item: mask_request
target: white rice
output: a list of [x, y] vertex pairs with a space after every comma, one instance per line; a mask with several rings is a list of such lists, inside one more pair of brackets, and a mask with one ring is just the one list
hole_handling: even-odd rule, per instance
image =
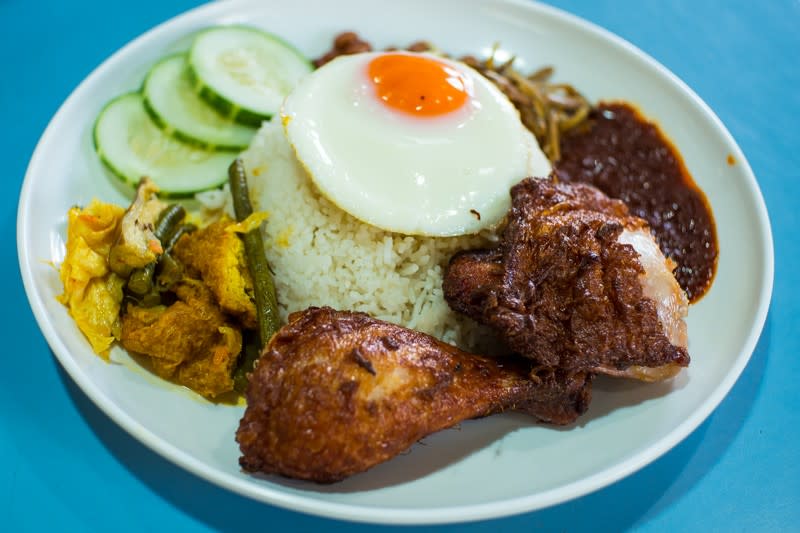
[[312, 306], [330, 306], [337, 309], [363, 311], [375, 317], [421, 331], [468, 350], [486, 350], [486, 330], [452, 311], [443, 299], [442, 288], [443, 270], [452, 254], [459, 250], [485, 246], [497, 237], [491, 232], [470, 236], [444, 238], [409, 236], [385, 231], [357, 220], [321, 196], [295, 157], [279, 123], [275, 121], [264, 124], [242, 157], [250, 178], [250, 190], [255, 209], [266, 211], [269, 216], [265, 225], [267, 255], [274, 273], [278, 300], [283, 320], [290, 313]]

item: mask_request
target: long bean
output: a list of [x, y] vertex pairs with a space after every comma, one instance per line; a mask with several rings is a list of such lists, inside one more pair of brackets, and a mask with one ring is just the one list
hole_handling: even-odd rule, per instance
[[193, 224], [180, 224], [167, 238], [163, 245], [164, 253], [160, 256], [157, 267], [159, 272], [154, 276], [156, 290], [160, 292], [166, 291], [174, 284], [181, 280], [183, 276], [183, 266], [170, 253], [174, 246], [183, 235], [194, 231], [198, 228]]
[[[259, 347], [259, 353], [280, 326], [276, 294], [274, 284], [265, 253], [260, 228], [256, 228], [242, 235], [249, 270], [253, 279], [258, 327]], [[246, 172], [242, 161], [237, 158], [229, 168], [229, 181], [236, 219], [241, 222], [253, 213], [252, 206], [250, 202]]]
[[244, 332], [244, 338], [242, 352], [236, 368], [233, 375], [234, 389], [241, 393], [245, 393], [249, 381], [247, 374], [252, 372], [253, 368], [261, 353], [261, 349], [258, 345], [258, 339], [249, 338], [252, 336], [259, 337], [256, 335], [248, 334], [248, 332]]
[[164, 253], [168, 253], [175, 245], [184, 234], [190, 233], [196, 230], [197, 226], [191, 223], [185, 223], [177, 226], [174, 229], [162, 242]]
[[[179, 223], [185, 216], [185, 210], [180, 204], [172, 204], [160, 211], [153, 233], [159, 240], [162, 245], [162, 249], [166, 251], [167, 248], [165, 244], [169, 237], [175, 233]], [[132, 272], [128, 280], [127, 285], [128, 290], [133, 293], [140, 296], [147, 294], [153, 289], [153, 277], [158, 259], [152, 261], [144, 267], [136, 269]]]

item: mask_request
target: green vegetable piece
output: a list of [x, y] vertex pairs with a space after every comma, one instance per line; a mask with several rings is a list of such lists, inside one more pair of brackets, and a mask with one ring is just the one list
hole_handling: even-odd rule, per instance
[[[274, 284], [265, 253], [260, 228], [255, 228], [242, 236], [249, 270], [253, 279], [259, 338], [259, 352], [267, 344], [272, 336], [280, 328], [280, 321]], [[237, 158], [229, 168], [229, 179], [235, 214], [238, 221], [242, 221], [252, 214], [253, 210], [250, 202], [246, 172], [242, 161]]]
[[145, 80], [142, 90], [145, 108], [155, 123], [163, 130], [177, 139], [211, 150], [220, 150], [241, 151], [248, 146], [256, 131], [254, 128], [242, 125], [222, 116], [204, 101], [197, 92], [190, 78], [185, 53], [167, 56], [152, 67]]
[[259, 347], [258, 339], [246, 338], [243, 344], [243, 351], [233, 376], [234, 388], [237, 392], [242, 393], [246, 392], [247, 386], [249, 382], [247, 375], [252, 371], [260, 355], [261, 351]]
[[142, 94], [136, 92], [123, 95], [109, 102], [101, 111], [95, 122], [93, 136], [95, 150], [102, 161], [114, 175], [129, 185], [135, 186], [142, 176], [149, 176], [158, 187], [160, 197], [191, 197], [198, 192], [222, 186], [226, 179], [226, 170], [234, 156], [229, 152], [218, 152], [199, 148], [174, 138], [159, 128], [153, 121], [145, 109]]
[[159, 262], [158, 269], [159, 271], [156, 277], [156, 288], [159, 292], [167, 290], [182, 279], [184, 270], [182, 264], [173, 257], [169, 253], [165, 253]]
[[275, 35], [252, 27], [238, 25], [215, 26], [196, 34], [188, 54], [188, 74], [201, 98], [223, 116], [245, 125], [256, 128], [279, 112], [283, 100], [313, 68], [311, 62], [292, 46]]
[[[162, 245], [162, 248], [166, 253], [167, 249], [166, 242], [173, 233], [175, 233], [181, 220], [185, 217], [185, 210], [181, 205], [175, 204], [171, 204], [160, 212], [153, 233]], [[158, 258], [142, 268], [136, 269], [132, 272], [128, 280], [127, 285], [128, 290], [134, 294], [140, 296], [150, 293], [153, 289], [153, 276], [158, 259]]]

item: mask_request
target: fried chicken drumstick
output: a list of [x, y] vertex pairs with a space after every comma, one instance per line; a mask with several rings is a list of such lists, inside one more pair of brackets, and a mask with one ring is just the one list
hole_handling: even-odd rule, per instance
[[627, 207], [620, 201], [611, 199], [590, 185], [557, 183], [549, 179], [528, 178], [511, 188], [512, 206], [500, 244], [496, 249], [460, 252], [452, 258], [445, 273], [443, 286], [445, 298], [452, 308], [492, 327], [514, 351], [542, 365], [573, 372], [594, 372], [653, 381], [671, 377], [689, 363], [685, 318], [689, 302], [672, 274], [672, 266], [659, 249], [644, 220], [629, 215]]
[[249, 381], [247, 408], [236, 435], [242, 454], [239, 462], [246, 471], [270, 473], [319, 482], [334, 482], [374, 466], [402, 452], [424, 436], [466, 420], [506, 410], [522, 410], [543, 421], [558, 424], [570, 423], [586, 410], [589, 402], [591, 376], [585, 373], [567, 374], [550, 370], [532, 372], [529, 360], [497, 360], [467, 353], [427, 335], [372, 318], [363, 313], [339, 311], [328, 308], [311, 308], [291, 315], [288, 323], [271, 339]]

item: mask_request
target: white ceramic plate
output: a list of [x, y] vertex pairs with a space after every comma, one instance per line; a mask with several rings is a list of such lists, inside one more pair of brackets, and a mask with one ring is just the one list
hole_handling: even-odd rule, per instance
[[[494, 517], [540, 508], [588, 493], [636, 471], [680, 442], [712, 412], [734, 383], [747, 362], [759, 336], [769, 304], [773, 274], [773, 248], [766, 210], [754, 177], [743, 154], [718, 119], [695, 94], [667, 70], [630, 45], [603, 30], [554, 9], [522, 1], [496, 0], [462, 2], [456, 11], [448, 0], [377, 1], [341, 0], [336, 2], [260, 0], [209, 4], [178, 17], [150, 31], [109, 58], [78, 87], [52, 119], [31, 160], [21, 194], [18, 216], [18, 250], [25, 287], [38, 323], [61, 364], [91, 399], [134, 437], [167, 458], [206, 479], [249, 497], [300, 511], [353, 520], [390, 523], [442, 523]], [[211, 405], [139, 371], [121, 349], [112, 354], [117, 364], [107, 364], [95, 355], [55, 297], [62, 291], [56, 271], [47, 262], [59, 262], [63, 255], [66, 212], [71, 205], [87, 203], [94, 196], [124, 205], [127, 201], [110, 180], [92, 151], [91, 128], [96, 114], [108, 99], [139, 86], [148, 67], [168, 52], [186, 47], [187, 35], [209, 24], [250, 23], [281, 35], [312, 57], [324, 52], [337, 32], [352, 28], [379, 46], [402, 45], [424, 37], [453, 53], [486, 54], [496, 40], [520, 57], [519, 67], [532, 69], [543, 64], [555, 64], [559, 80], [568, 80], [592, 98], [629, 99], [659, 123], [679, 148], [691, 173], [710, 200], [717, 221], [721, 253], [716, 281], [707, 296], [691, 308], [688, 321], [692, 366], [670, 383], [651, 385], [598, 380], [589, 412], [575, 425], [562, 430], [534, 424], [525, 416], [511, 414], [471, 421], [428, 438], [409, 453], [336, 485], [322, 486], [270, 477], [256, 478], [240, 472], [234, 434], [243, 408]], [[725, 162], [729, 153], [737, 161], [732, 167]]]

